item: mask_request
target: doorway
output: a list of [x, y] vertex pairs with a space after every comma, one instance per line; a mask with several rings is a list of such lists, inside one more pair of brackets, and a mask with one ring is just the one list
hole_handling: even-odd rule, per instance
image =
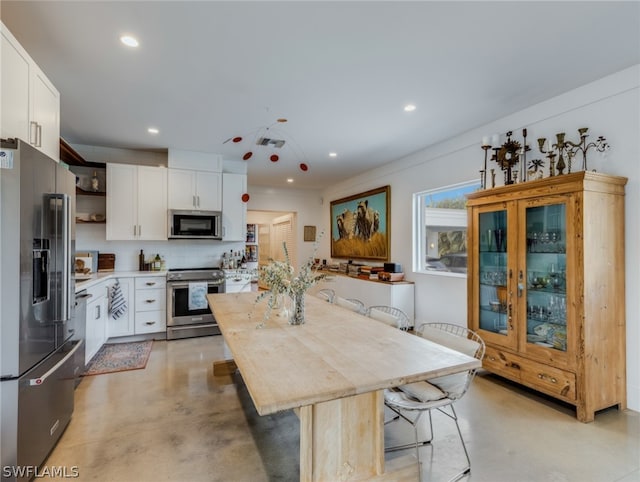
[[[285, 254], [283, 248], [283, 243], [286, 243], [288, 253], [291, 264], [295, 267], [297, 266], [296, 217], [296, 212], [264, 211], [247, 211], [247, 224], [257, 224], [258, 262], [258, 269], [266, 265], [272, 260], [285, 261]], [[259, 284], [259, 288], [266, 289], [266, 287]]]

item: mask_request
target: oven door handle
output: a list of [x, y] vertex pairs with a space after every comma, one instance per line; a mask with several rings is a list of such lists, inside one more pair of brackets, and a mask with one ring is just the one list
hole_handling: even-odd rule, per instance
[[[179, 289], [186, 288], [190, 287], [188, 282], [169, 282], [168, 285], [169, 288], [174, 289], [178, 288]], [[207, 282], [208, 286], [223, 286], [224, 283], [214, 282]]]
[[211, 328], [218, 327], [218, 325], [214, 323], [210, 324], [192, 325], [170, 326], [171, 331], [191, 330], [195, 328], [199, 329], [206, 328]]

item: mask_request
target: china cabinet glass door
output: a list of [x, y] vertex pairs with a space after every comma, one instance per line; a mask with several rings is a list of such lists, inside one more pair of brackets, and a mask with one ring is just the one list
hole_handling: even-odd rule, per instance
[[519, 280], [520, 288], [526, 281], [526, 338], [527, 346], [534, 345], [567, 352], [567, 253], [566, 205], [562, 203], [527, 207], [525, 211], [526, 227], [526, 280]]
[[511, 308], [508, 298], [508, 262], [509, 240], [507, 236], [507, 210], [499, 210], [478, 213], [478, 229], [479, 243], [478, 264], [479, 286], [478, 294], [479, 298], [478, 310], [479, 329], [504, 338], [504, 344], [510, 333], [510, 312]]

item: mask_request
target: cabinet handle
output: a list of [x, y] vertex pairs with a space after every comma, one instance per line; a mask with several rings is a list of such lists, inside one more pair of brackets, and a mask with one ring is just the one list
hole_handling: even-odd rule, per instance
[[557, 379], [554, 377], [542, 373], [538, 373], [538, 378], [544, 380], [549, 381], [553, 383], [557, 383]]
[[29, 142], [30, 144], [35, 146], [37, 143], [37, 123], [34, 121], [30, 121], [29, 138]]
[[197, 208], [196, 197], [194, 194], [192, 197], [192, 204], [195, 208], [196, 206]]
[[146, 285], [149, 286], [153, 286], [157, 283], [155, 282], [146, 282]]
[[38, 124], [37, 123], [36, 132], [36, 147], [41, 147], [42, 143], [42, 125]]
[[523, 272], [521, 269], [519, 272], [518, 280], [519, 278], [518, 287], [518, 297], [521, 298], [524, 290], [523, 276]]
[[93, 318], [97, 320], [101, 317], [101, 305], [96, 305], [95, 316], [95, 318]]
[[144, 325], [148, 325], [150, 326], [155, 324], [157, 322], [153, 321], [148, 321], [144, 323], [146, 324]]
[[137, 229], [136, 225], [133, 225], [133, 236], [135, 237], [137, 234]]
[[196, 196], [197, 202], [197, 206], [199, 209], [200, 205], [200, 199], [199, 194], [198, 196]]
[[157, 301], [154, 299], [148, 299], [144, 301], [146, 301], [146, 303], [153, 303]]

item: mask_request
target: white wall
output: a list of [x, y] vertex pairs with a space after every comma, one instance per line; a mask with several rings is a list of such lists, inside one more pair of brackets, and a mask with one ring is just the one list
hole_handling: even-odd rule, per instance
[[[533, 147], [527, 159], [539, 158], [536, 141], [538, 137], [554, 137], [557, 132], [565, 132], [568, 140], [578, 140], [577, 128], [589, 127], [590, 141], [601, 135], [605, 136], [612, 147], [606, 159], [591, 150], [588, 155], [588, 168], [616, 175], [626, 176], [629, 180], [626, 189], [626, 239], [627, 371], [628, 407], [640, 412], [640, 276], [639, 219], [636, 208], [640, 205], [640, 64], [483, 126], [331, 187], [323, 192], [322, 226], [329, 233], [329, 201], [389, 184], [391, 189], [391, 261], [403, 264], [407, 278], [415, 282], [416, 321], [441, 321], [467, 324], [466, 279], [410, 272], [412, 257], [412, 193], [477, 179], [483, 162], [483, 152], [480, 147], [482, 136], [512, 130], [516, 140], [521, 141], [522, 128], [528, 129], [528, 143]], [[319, 257], [328, 257], [330, 236], [326, 235]], [[498, 169], [497, 180], [501, 177]]]

